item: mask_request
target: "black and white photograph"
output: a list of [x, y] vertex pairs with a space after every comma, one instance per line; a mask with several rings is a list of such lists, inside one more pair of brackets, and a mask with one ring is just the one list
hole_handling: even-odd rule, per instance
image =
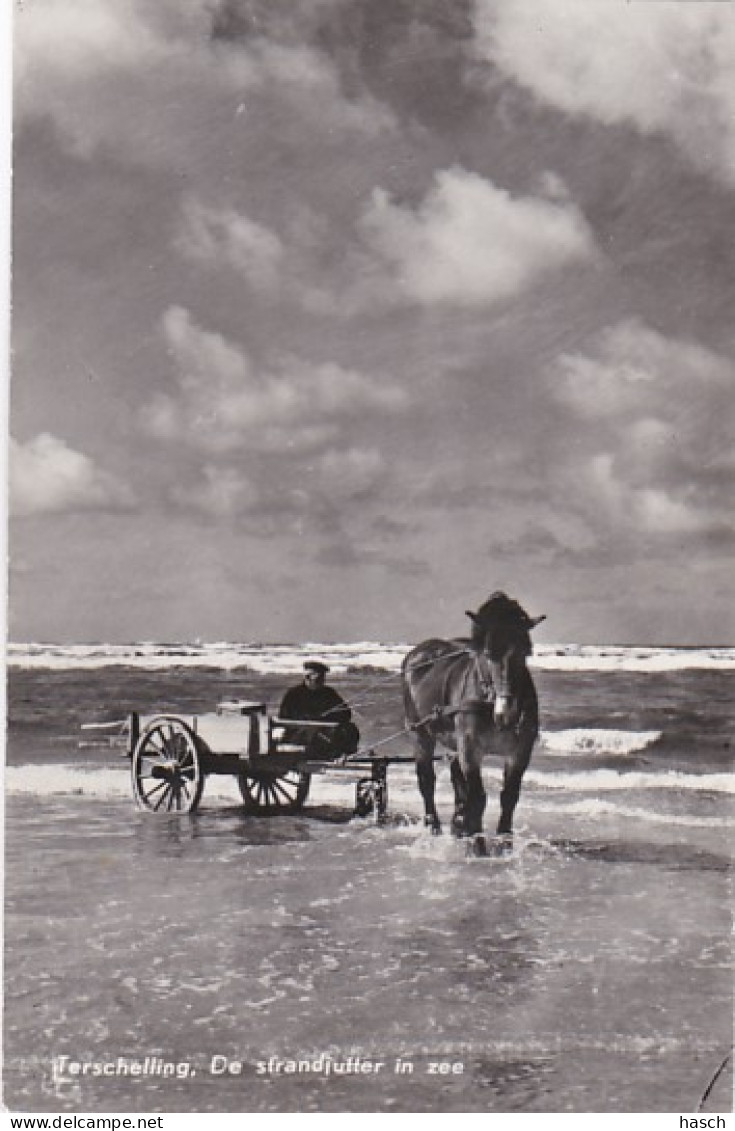
[[73, 1116], [123, 1112], [170, 1130], [177, 1115], [320, 1113], [671, 1116], [670, 1127], [726, 1127], [733, 1108], [732, 846], [735, 743], [735, 4], [705, 0], [14, 0], [9, 37], [12, 64], [7, 529], [2, 1101], [5, 1112]]

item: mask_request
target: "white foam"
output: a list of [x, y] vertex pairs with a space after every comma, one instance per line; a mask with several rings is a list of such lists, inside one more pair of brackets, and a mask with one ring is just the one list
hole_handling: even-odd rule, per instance
[[[691, 791], [705, 793], [735, 793], [735, 775], [723, 773], [691, 774], [672, 770], [656, 772], [618, 771], [611, 769], [603, 769], [574, 772], [557, 772], [545, 773], [531, 769], [525, 774], [524, 783], [546, 789], [586, 792], [604, 792], [620, 790], [636, 790], [659, 789]], [[500, 778], [500, 773], [494, 772], [493, 776]]]
[[631, 731], [597, 728], [573, 728], [559, 731], [542, 731], [540, 737], [539, 752], [554, 755], [586, 754], [601, 755], [609, 754], [624, 755], [631, 754], [644, 749], [662, 738], [662, 731]]
[[[675, 771], [647, 772], [620, 772], [610, 769], [569, 772], [547, 772], [529, 769], [524, 778], [525, 790], [577, 793], [606, 793], [619, 791], [672, 790], [690, 793], [735, 794], [735, 775], [720, 773], [693, 774]], [[71, 764], [35, 764], [5, 767], [5, 794], [32, 794], [40, 796], [75, 795], [105, 799], [131, 797], [130, 773], [127, 761], [121, 759], [120, 764], [107, 768], [92, 768]], [[328, 775], [313, 775], [311, 795], [322, 801], [351, 799], [355, 775], [334, 769]], [[418, 798], [413, 768], [393, 766], [389, 776], [389, 795], [395, 800], [400, 797], [402, 805]], [[214, 775], [208, 778], [205, 797], [230, 801], [241, 799], [234, 777]], [[496, 766], [485, 766], [483, 773], [488, 787], [501, 784], [502, 774]], [[443, 767], [437, 783], [439, 796], [450, 791], [449, 776]]]
[[655, 673], [690, 670], [735, 670], [735, 648], [723, 647], [685, 648], [575, 645], [539, 646], [528, 664], [540, 670], [578, 672], [586, 671]]
[[127, 764], [109, 769], [88, 769], [77, 766], [61, 764], [35, 764], [18, 766], [6, 766], [4, 780], [6, 795], [21, 795], [52, 796], [75, 795], [103, 799], [113, 799], [125, 796], [132, 797], [130, 775]]
[[554, 804], [546, 803], [531, 796], [526, 798], [526, 808], [540, 812], [560, 814], [595, 820], [605, 817], [623, 818], [643, 821], [647, 823], [696, 827], [719, 828], [735, 828], [735, 817], [726, 817], [692, 814], [674, 814], [646, 808], [623, 806], [605, 799], [587, 799]]
[[[148, 670], [163, 670], [173, 667], [213, 667], [220, 670], [246, 668], [260, 674], [291, 674], [300, 672], [305, 658], [319, 655], [336, 674], [367, 667], [391, 673], [399, 671], [401, 662], [411, 646], [407, 644], [362, 641], [351, 643], [324, 643], [312, 642], [285, 644], [240, 643], [228, 642], [174, 644], [149, 642], [115, 645], [102, 643], [61, 645], [49, 643], [10, 643], [7, 648], [7, 664], [12, 668], [61, 670], [78, 669], [90, 670], [113, 666], [128, 666]], [[735, 648], [670, 648], [568, 645], [538, 645], [529, 663], [534, 669], [551, 671], [654, 672], [693, 670], [735, 670]]]
[[[735, 827], [735, 815], [663, 812], [660, 808], [624, 804], [627, 789], [671, 789], [733, 793], [733, 782], [726, 775], [648, 774], [617, 774], [613, 771], [596, 771], [586, 774], [544, 774], [528, 771], [522, 803], [524, 811], [554, 814], [595, 821], [604, 818], [641, 821], [649, 824], [720, 829]], [[70, 765], [33, 765], [6, 768], [6, 796], [75, 797], [81, 806], [87, 800], [114, 802], [134, 810], [129, 771], [125, 765], [108, 769], [92, 769]], [[353, 801], [352, 782], [335, 778], [314, 778], [307, 805], [334, 804], [349, 809]], [[398, 771], [396, 779], [390, 783], [390, 809], [420, 821], [422, 806], [415, 782]], [[236, 780], [218, 776], [208, 779], [202, 804], [204, 809], [240, 804], [241, 800]], [[412, 850], [415, 854], [432, 856], [438, 862], [454, 858], [456, 846], [450, 838], [435, 838], [423, 835], [417, 838]], [[440, 808], [451, 805], [451, 787], [443, 774], [438, 784], [437, 799]], [[485, 774], [489, 790], [501, 780], [495, 770]], [[562, 791], [607, 794], [566, 799]], [[371, 828], [369, 819], [355, 819], [360, 828]], [[610, 798], [610, 792], [623, 791], [621, 800]]]

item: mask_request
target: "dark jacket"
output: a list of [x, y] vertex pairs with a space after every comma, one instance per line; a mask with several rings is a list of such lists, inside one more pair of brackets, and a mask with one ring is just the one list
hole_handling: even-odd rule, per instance
[[303, 684], [288, 690], [283, 697], [279, 711], [279, 718], [309, 721], [317, 721], [322, 719], [326, 722], [339, 724], [337, 729], [326, 729], [316, 734], [312, 731], [300, 733], [298, 727], [288, 728], [290, 741], [303, 742], [308, 748], [311, 756], [332, 758], [339, 755], [353, 753], [359, 748], [359, 729], [351, 721], [351, 711], [342, 698], [335, 690], [327, 686], [311, 688]]
[[312, 720], [324, 719], [325, 722], [346, 723], [351, 720], [351, 712], [340, 695], [331, 687], [323, 686], [312, 689], [303, 684], [288, 690], [283, 697], [279, 711], [279, 717], [291, 719]]

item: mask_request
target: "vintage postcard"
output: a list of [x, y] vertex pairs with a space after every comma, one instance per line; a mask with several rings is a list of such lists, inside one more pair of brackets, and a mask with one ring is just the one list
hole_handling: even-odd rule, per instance
[[691, 0], [17, 0], [13, 17], [12, 373], [10, 386], [3, 1103], [10, 1113], [139, 1113], [143, 1119], [212, 1113], [683, 1113], [693, 1127], [733, 1109], [729, 875], [733, 829], [733, 380], [735, 376], [735, 8]]

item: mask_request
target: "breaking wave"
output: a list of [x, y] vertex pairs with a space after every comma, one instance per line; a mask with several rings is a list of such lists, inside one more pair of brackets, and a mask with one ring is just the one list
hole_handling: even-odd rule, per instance
[[649, 747], [662, 738], [662, 732], [657, 730], [647, 731], [630, 731], [596, 728], [575, 728], [559, 731], [543, 731], [540, 737], [539, 753], [555, 755], [590, 754], [605, 755], [624, 755], [633, 754]]
[[[609, 769], [596, 769], [566, 772], [547, 772], [529, 769], [524, 778], [524, 790], [554, 793], [563, 790], [568, 793], [606, 793], [620, 791], [676, 790], [688, 793], [721, 794], [735, 794], [735, 776], [725, 773], [709, 773], [695, 774], [671, 770], [655, 772], [620, 772]], [[120, 757], [120, 765], [108, 768], [90, 768], [76, 764], [31, 764], [5, 767], [5, 794], [76, 795], [107, 799], [131, 796], [130, 776], [127, 761]], [[349, 775], [335, 768], [327, 776], [317, 775], [314, 782], [323, 796], [344, 797], [351, 787]], [[207, 781], [207, 795], [222, 798], [240, 799], [235, 778], [216, 776]], [[413, 767], [392, 766], [390, 780], [391, 786], [412, 796], [416, 789]], [[488, 783], [500, 783], [501, 773], [496, 767], [487, 767], [484, 771]], [[440, 788], [449, 789], [448, 773], [444, 770]]]
[[645, 807], [621, 805], [607, 799], [590, 798], [552, 804], [541, 801], [531, 795], [527, 800], [528, 808], [557, 815], [563, 814], [576, 817], [593, 819], [607, 817], [623, 818], [655, 824], [710, 828], [735, 828], [735, 818], [689, 813], [685, 814], [665, 812]]
[[[365, 668], [398, 673], [402, 659], [410, 648], [408, 644], [365, 641], [353, 643], [317, 643], [279, 644], [216, 642], [106, 644], [102, 643], [63, 645], [44, 643], [10, 643], [7, 648], [7, 663], [10, 668], [68, 670], [121, 666], [152, 670], [176, 667], [211, 667], [222, 670], [248, 669], [261, 675], [299, 673], [306, 657], [320, 655], [336, 674]], [[554, 671], [618, 671], [650, 673], [692, 670], [735, 670], [735, 648], [665, 648], [579, 645], [538, 645], [530, 662], [535, 669]]]
[[659, 789], [708, 793], [735, 794], [735, 776], [727, 773], [711, 773], [693, 774], [673, 770], [653, 772], [620, 772], [610, 769], [595, 769], [576, 772], [558, 772], [546, 773], [529, 769], [524, 778], [524, 784], [540, 786], [544, 789], [587, 792], [604, 792], [622, 790], [640, 790]]

